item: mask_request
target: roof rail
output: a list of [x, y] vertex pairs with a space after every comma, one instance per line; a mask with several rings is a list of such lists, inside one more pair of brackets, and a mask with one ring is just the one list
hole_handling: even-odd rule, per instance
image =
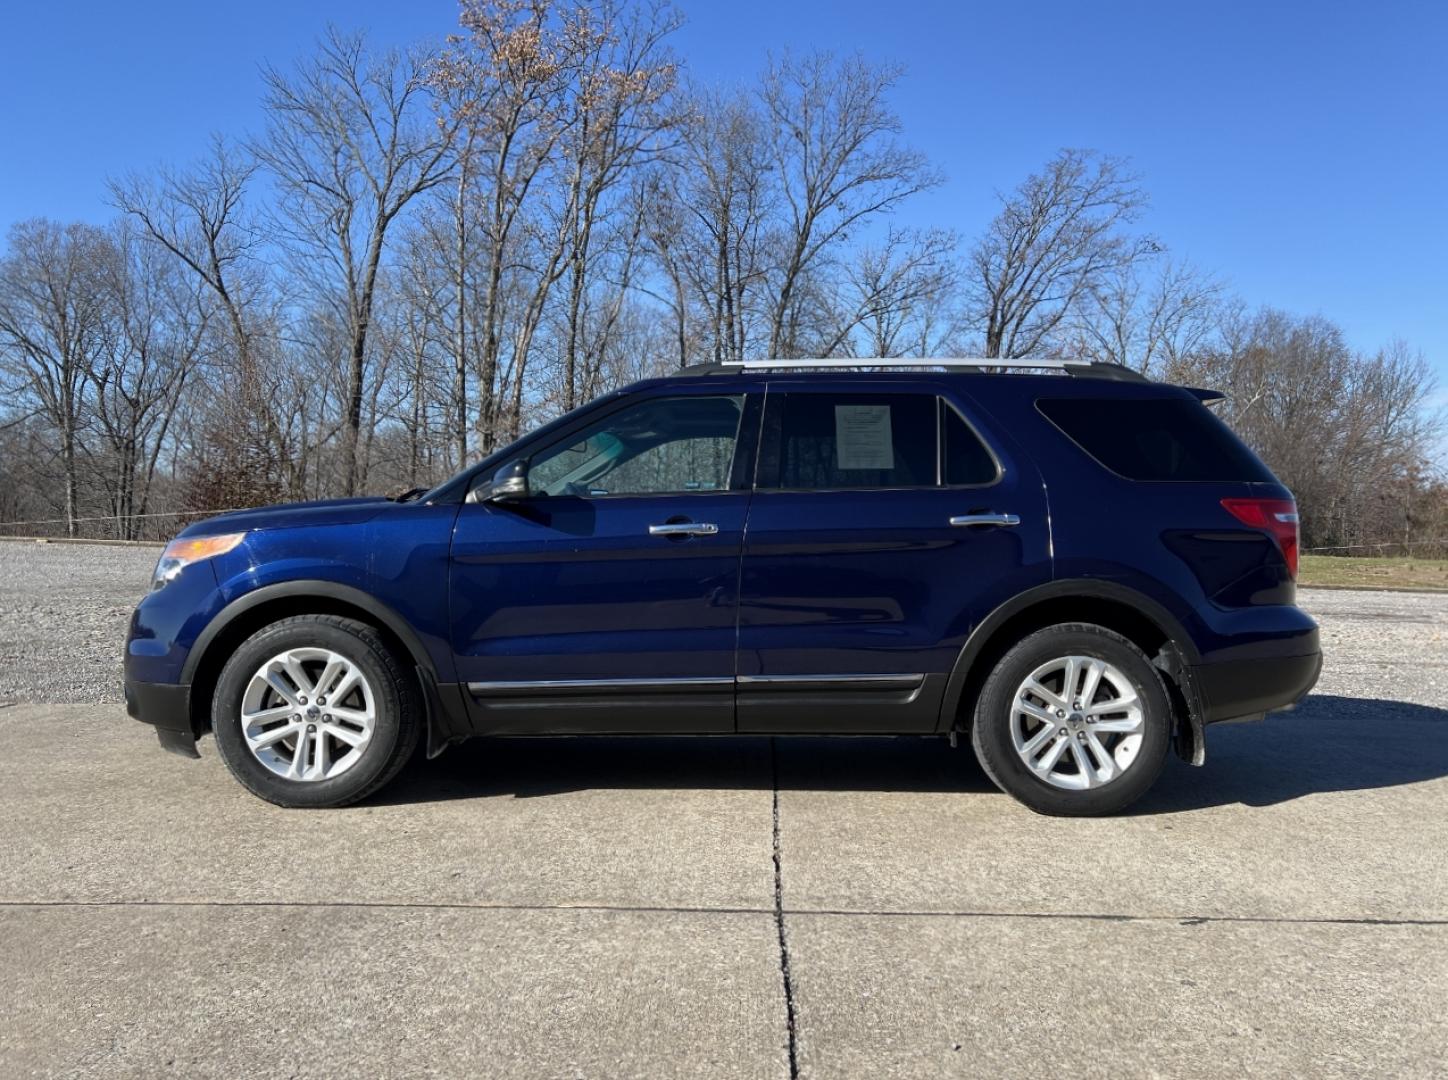
[[1115, 363], [1059, 359], [934, 357], [850, 357], [844, 358], [754, 359], [724, 361], [717, 366], [711, 365], [712, 370], [732, 370], [755, 371], [825, 369], [906, 369], [937, 368], [982, 371], [1045, 370], [1124, 381], [1149, 382], [1150, 378], [1135, 370]]

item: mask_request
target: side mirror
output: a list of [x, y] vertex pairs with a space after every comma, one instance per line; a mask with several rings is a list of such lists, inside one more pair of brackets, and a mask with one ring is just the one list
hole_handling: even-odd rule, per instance
[[502, 467], [494, 475], [491, 481], [474, 487], [469, 493], [467, 501], [471, 503], [493, 502], [504, 503], [529, 497], [528, 466], [526, 460], [518, 460]]

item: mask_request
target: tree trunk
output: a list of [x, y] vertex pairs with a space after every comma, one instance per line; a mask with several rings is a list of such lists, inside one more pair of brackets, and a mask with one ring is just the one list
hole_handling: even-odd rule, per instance
[[466, 338], [467, 334], [466, 311], [466, 194], [468, 158], [465, 152], [461, 160], [455, 204], [455, 265], [454, 283], [456, 306], [456, 319], [454, 329], [454, 365], [452, 395], [453, 432], [457, 468], [463, 468], [467, 460], [467, 359]]
[[66, 416], [62, 429], [62, 454], [65, 483], [65, 509], [67, 536], [74, 539], [77, 535], [77, 525], [76, 518], [78, 490], [75, 455], [74, 424], [72, 417]]
[[347, 394], [344, 441], [348, 448], [344, 494], [349, 497], [355, 495], [365, 471], [360, 465], [359, 456], [363, 448], [360, 434], [365, 376], [365, 351], [385, 235], [389, 220], [386, 207], [379, 204], [368, 247], [361, 291], [354, 314]]

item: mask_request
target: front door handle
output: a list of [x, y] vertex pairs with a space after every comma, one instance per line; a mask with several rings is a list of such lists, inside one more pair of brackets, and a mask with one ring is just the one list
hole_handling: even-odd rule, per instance
[[651, 524], [648, 529], [650, 535], [661, 536], [708, 536], [717, 535], [719, 531], [718, 525], [711, 523], [679, 522], [669, 522], [661, 524]]
[[1013, 527], [1020, 524], [1020, 516], [1010, 513], [975, 513], [966, 515], [954, 516], [949, 519], [949, 525], [958, 527], [987, 526]]

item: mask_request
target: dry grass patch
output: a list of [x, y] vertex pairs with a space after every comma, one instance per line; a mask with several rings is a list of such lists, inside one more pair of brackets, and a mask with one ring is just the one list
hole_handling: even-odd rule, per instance
[[1305, 586], [1325, 585], [1415, 589], [1448, 591], [1448, 560], [1399, 557], [1349, 557], [1305, 555], [1301, 558], [1299, 584]]

